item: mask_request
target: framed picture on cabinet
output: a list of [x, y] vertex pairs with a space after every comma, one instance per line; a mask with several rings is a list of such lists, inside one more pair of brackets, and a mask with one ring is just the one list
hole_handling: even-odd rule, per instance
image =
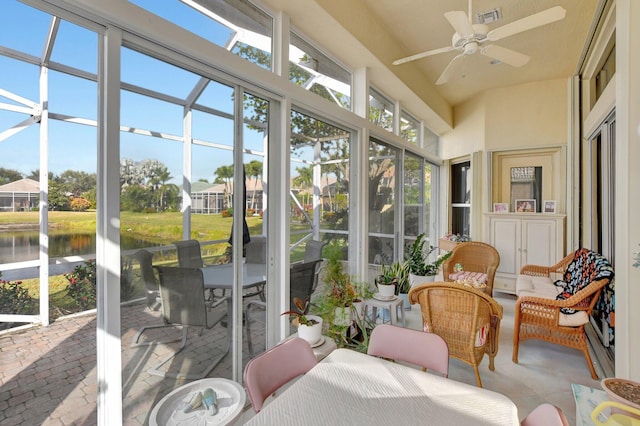
[[545, 200], [543, 203], [543, 213], [556, 213], [556, 200]]
[[535, 212], [536, 210], [536, 200], [534, 199], [516, 199], [515, 202], [515, 211], [518, 212]]
[[502, 213], [508, 213], [509, 211], [509, 204], [507, 203], [493, 203], [493, 212]]

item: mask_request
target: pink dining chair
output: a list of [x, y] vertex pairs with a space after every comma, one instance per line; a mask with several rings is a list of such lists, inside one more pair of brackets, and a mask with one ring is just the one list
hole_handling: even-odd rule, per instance
[[317, 359], [309, 343], [300, 338], [293, 338], [284, 341], [265, 352], [250, 360], [245, 367], [243, 378], [253, 409], [257, 413], [261, 410], [266, 399], [282, 386], [297, 377], [306, 373], [317, 364]]
[[561, 409], [549, 403], [543, 403], [530, 412], [521, 422], [521, 426], [569, 426], [568, 421]]
[[371, 355], [406, 362], [420, 366], [425, 370], [433, 370], [448, 378], [449, 367], [449, 352], [447, 344], [441, 337], [433, 333], [427, 333], [419, 330], [411, 329], [385, 324], [375, 326], [371, 335], [367, 353]]

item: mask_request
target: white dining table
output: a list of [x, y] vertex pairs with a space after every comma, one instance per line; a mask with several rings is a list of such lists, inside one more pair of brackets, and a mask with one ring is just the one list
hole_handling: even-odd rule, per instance
[[408, 425], [519, 425], [517, 406], [504, 395], [385, 360], [347, 349], [337, 349], [275, 398], [245, 424], [250, 425]]

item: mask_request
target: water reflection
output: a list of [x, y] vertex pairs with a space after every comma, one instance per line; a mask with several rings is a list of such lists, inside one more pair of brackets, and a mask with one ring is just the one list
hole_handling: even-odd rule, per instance
[[[39, 259], [39, 233], [35, 231], [0, 233], [0, 264], [34, 260]], [[95, 253], [96, 241], [96, 235], [88, 233], [49, 233], [49, 255], [51, 258]], [[157, 246], [160, 244], [137, 238], [126, 235], [121, 235], [121, 249], [124, 250]]]

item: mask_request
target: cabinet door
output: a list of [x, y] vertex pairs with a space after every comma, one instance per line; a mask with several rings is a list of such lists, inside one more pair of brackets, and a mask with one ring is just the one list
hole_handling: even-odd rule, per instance
[[519, 273], [520, 266], [521, 244], [521, 221], [518, 219], [508, 218], [491, 218], [490, 237], [491, 244], [496, 248], [500, 256], [500, 263], [497, 272], [507, 274], [514, 275]]
[[523, 237], [522, 246], [523, 254], [522, 259], [523, 265], [530, 264], [547, 266], [555, 264], [559, 259], [556, 250], [557, 245], [556, 240], [556, 227], [557, 225], [555, 220], [523, 220], [522, 224], [523, 230]]

